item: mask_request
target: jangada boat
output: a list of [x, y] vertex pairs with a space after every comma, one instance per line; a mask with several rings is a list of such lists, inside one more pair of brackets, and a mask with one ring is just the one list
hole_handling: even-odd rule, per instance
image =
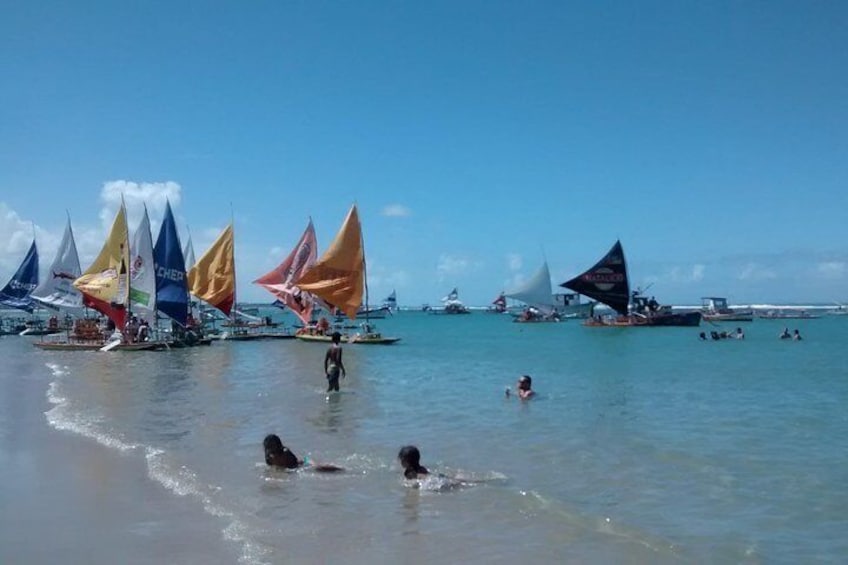
[[[371, 344], [393, 344], [401, 339], [397, 337], [387, 337], [375, 331], [368, 319], [368, 298], [367, 275], [362, 232], [357, 209], [354, 204], [350, 210], [334, 240], [323, 256], [290, 283], [302, 292], [313, 294], [330, 306], [340, 309], [349, 319], [354, 320], [363, 305], [363, 295], [365, 299], [365, 322], [361, 333], [345, 336], [348, 343]], [[297, 332], [296, 336], [299, 340], [324, 342], [332, 340], [330, 335], [305, 328]]]
[[506, 294], [506, 297], [525, 303], [528, 307], [522, 312], [514, 317], [513, 322], [524, 323], [536, 323], [559, 322], [561, 319], [553, 304], [553, 296], [549, 270], [546, 260], [532, 277], [513, 291]]
[[564, 287], [599, 301], [613, 309], [619, 315], [609, 318], [599, 316], [588, 318], [584, 325], [592, 327], [603, 327], [686, 326], [691, 327], [700, 325], [701, 312], [673, 312], [671, 306], [661, 306], [653, 298], [648, 299], [636, 291], [630, 292], [625, 258], [620, 241], [617, 241], [607, 254], [591, 268], [580, 275], [560, 285]]

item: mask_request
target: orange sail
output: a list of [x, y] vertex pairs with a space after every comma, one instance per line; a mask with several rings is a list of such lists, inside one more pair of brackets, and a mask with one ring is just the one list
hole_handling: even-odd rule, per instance
[[314, 304], [313, 297], [292, 284], [293, 280], [304, 273], [315, 263], [317, 256], [317, 241], [313, 225], [311, 219], [298, 243], [288, 256], [278, 267], [253, 282], [258, 284], [270, 292], [282, 302], [305, 323], [310, 322]]
[[225, 315], [229, 315], [233, 305], [235, 296], [235, 272], [233, 226], [229, 225], [206, 252], [188, 272], [188, 284], [190, 293], [196, 297], [205, 301], [222, 311]]
[[328, 249], [317, 262], [300, 277], [294, 281], [294, 285], [317, 296], [326, 302], [340, 309], [351, 319], [355, 319], [357, 311], [362, 303], [365, 273], [364, 250], [360, 224], [355, 204], [350, 210], [341, 228]]
[[122, 204], [117, 214], [108, 237], [100, 253], [87, 271], [74, 281], [73, 285], [82, 293], [85, 306], [92, 308], [109, 317], [115, 324], [117, 329], [121, 331], [125, 328], [129, 288], [127, 277], [129, 270], [129, 250], [128, 233], [125, 208]]

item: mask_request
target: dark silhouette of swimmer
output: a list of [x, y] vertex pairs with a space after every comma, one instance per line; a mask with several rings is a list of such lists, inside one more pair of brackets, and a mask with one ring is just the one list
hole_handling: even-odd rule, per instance
[[424, 467], [420, 465], [420, 452], [416, 446], [408, 445], [401, 448], [398, 454], [398, 458], [404, 470], [404, 477], [407, 479], [416, 479], [420, 475], [428, 475], [429, 471]]
[[264, 439], [263, 443], [266, 465], [288, 469], [296, 469], [300, 467], [308, 467], [313, 470], [320, 472], [336, 472], [343, 471], [343, 468], [329, 464], [318, 464], [312, 463], [307, 460], [298, 459], [290, 449], [282, 444], [281, 439], [275, 434], [269, 434]]
[[783, 332], [779, 335], [780, 339], [789, 339], [792, 337], [789, 332], [788, 328], [784, 328]]
[[335, 391], [339, 391], [339, 377], [346, 378], [346, 371], [342, 359], [343, 352], [340, 343], [341, 334], [335, 331], [332, 335], [332, 344], [328, 349], [325, 355], [324, 366], [325, 374], [328, 381], [328, 387], [327, 392]]
[[803, 339], [798, 329], [795, 329], [793, 333], [793, 335], [792, 339], [798, 341], [799, 341]]
[[700, 332], [699, 337], [700, 340], [704, 341], [708, 340], [707, 339], [705, 332]]

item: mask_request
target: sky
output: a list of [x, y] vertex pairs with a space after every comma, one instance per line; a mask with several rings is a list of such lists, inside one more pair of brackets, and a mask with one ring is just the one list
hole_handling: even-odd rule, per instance
[[232, 218], [235, 224], [238, 301], [271, 301], [271, 296], [251, 282], [282, 261], [312, 217], [322, 252], [336, 234], [351, 204], [357, 204], [363, 226], [371, 303], [379, 302], [395, 288], [400, 305], [436, 304], [455, 286], [466, 304], [483, 305], [527, 280], [547, 260], [554, 286], [590, 267], [620, 238], [626, 254], [632, 286], [648, 287], [661, 303], [697, 304], [704, 295], [728, 296], [733, 303], [848, 301], [848, 2], [567, 2], [439, 1], [417, 2], [85, 2], [34, 1], [3, 4], [0, 20], [0, 285], [12, 275], [35, 235], [44, 268], [51, 262], [69, 214], [85, 269], [99, 251], [123, 194], [133, 230], [146, 202], [156, 236], [166, 199], [173, 204], [183, 239], [190, 230], [198, 257]]

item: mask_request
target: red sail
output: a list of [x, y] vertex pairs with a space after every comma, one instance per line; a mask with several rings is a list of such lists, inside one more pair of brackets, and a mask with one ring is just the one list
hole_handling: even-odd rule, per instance
[[270, 292], [282, 302], [305, 323], [310, 322], [314, 305], [314, 298], [310, 293], [302, 291], [292, 282], [303, 275], [315, 262], [317, 258], [317, 240], [311, 219], [308, 225], [296, 246], [281, 264], [273, 270], [253, 282], [258, 284]]

